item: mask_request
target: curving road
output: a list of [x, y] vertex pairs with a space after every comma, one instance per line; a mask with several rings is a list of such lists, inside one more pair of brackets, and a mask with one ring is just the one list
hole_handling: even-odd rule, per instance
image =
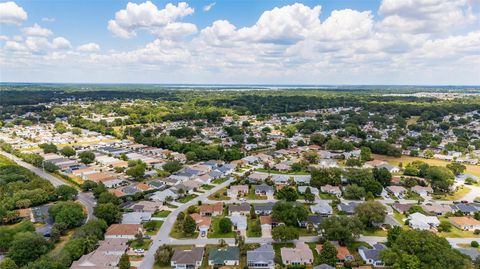
[[[62, 185], [68, 185], [67, 183], [59, 179], [39, 168], [30, 164], [11, 154], [0, 150], [0, 154], [12, 160], [21, 166], [29, 170], [39, 176], [47, 180], [55, 187]], [[95, 199], [92, 194], [80, 192], [77, 196], [77, 200], [84, 205], [87, 210], [87, 217], [86, 221], [96, 218], [93, 214], [93, 208], [96, 204]]]

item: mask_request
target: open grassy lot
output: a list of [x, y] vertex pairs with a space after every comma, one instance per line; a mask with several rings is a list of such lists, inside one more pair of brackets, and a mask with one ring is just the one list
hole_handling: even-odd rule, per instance
[[135, 240], [129, 241], [129, 244], [132, 249], [141, 249], [148, 250], [152, 242], [152, 240], [148, 239], [144, 239], [143, 242], [143, 244], [137, 244], [139, 243]]
[[164, 210], [160, 210], [162, 211], [158, 211], [153, 214], [152, 217], [156, 217], [163, 218], [168, 216], [171, 212], [172, 211]]
[[[399, 166], [397, 165], [402, 162], [404, 166], [408, 163], [419, 160], [424, 162], [430, 165], [439, 166], [445, 166], [451, 162], [441, 160], [431, 159], [426, 159], [418, 157], [404, 156], [398, 158], [390, 156], [380, 155], [376, 154], [372, 154], [373, 158], [387, 162], [393, 165]], [[472, 174], [478, 176], [480, 176], [480, 166], [472, 165], [465, 165], [466, 169], [465, 173]]]
[[435, 199], [442, 200], [449, 200], [451, 201], [460, 199], [469, 193], [471, 189], [465, 186], [461, 186], [458, 190], [451, 194], [444, 194], [440, 195], [436, 194], [432, 197]]
[[219, 201], [226, 200], [231, 200], [229, 199], [231, 198], [226, 195], [227, 191], [227, 189], [225, 188], [219, 190], [213, 194], [211, 194], [208, 198], [211, 200]]
[[216, 179], [211, 182], [212, 183], [217, 185], [222, 183], [228, 180], [226, 179], [228, 178], [219, 178], [221, 179]]
[[232, 230], [231, 232], [227, 233], [221, 233], [220, 230], [219, 226], [220, 220], [224, 217], [222, 216], [217, 216], [219, 217], [214, 217], [211, 224], [212, 230], [208, 235], [208, 238], [232, 238], [235, 236], [235, 232]]
[[257, 232], [251, 228], [254, 227], [256, 225], [260, 225], [260, 224], [258, 219], [250, 219], [249, 217], [247, 225], [247, 236], [250, 237], [261, 237], [262, 233], [261, 232], [261, 227]]
[[153, 221], [151, 222], [155, 223], [155, 228], [153, 230], [149, 231], [146, 232], [148, 236], [149, 235], [152, 236], [156, 234], [163, 224], [163, 221]]

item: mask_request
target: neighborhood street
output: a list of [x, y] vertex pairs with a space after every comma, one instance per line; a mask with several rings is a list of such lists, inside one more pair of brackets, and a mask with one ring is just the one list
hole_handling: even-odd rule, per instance
[[[14, 161], [19, 165], [29, 170], [34, 173], [40, 177], [45, 179], [49, 181], [55, 188], [61, 185], [68, 185], [67, 183], [39, 168], [28, 163], [13, 155], [3, 151], [0, 151], [0, 155], [1, 154]], [[94, 198], [92, 194], [88, 193], [79, 192], [77, 196], [77, 200], [84, 205], [87, 211], [87, 217], [86, 221], [96, 218], [93, 215], [93, 209], [96, 203]]]

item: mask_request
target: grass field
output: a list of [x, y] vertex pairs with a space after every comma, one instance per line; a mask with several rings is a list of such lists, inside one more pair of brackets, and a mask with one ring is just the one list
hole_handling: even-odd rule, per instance
[[469, 193], [471, 189], [465, 186], [461, 186], [455, 193], [451, 194], [433, 195], [434, 199], [443, 200], [447, 200], [452, 201], [461, 199], [463, 197]]
[[[408, 163], [419, 160], [424, 162], [430, 165], [439, 166], [445, 166], [451, 162], [441, 160], [431, 159], [426, 159], [418, 157], [404, 156], [398, 158], [390, 156], [381, 155], [373, 154], [373, 158], [384, 161], [397, 166], [401, 163], [405, 166]], [[472, 174], [480, 177], [480, 166], [472, 165], [465, 165], [466, 169], [465, 173]]]
[[220, 220], [224, 217], [214, 217], [212, 220], [212, 231], [208, 233], [208, 238], [232, 238], [235, 236], [235, 232], [232, 230], [231, 232], [227, 233], [221, 233], [220, 230], [219, 226]]
[[155, 226], [154, 230], [150, 231], [146, 231], [147, 235], [152, 236], [156, 234], [163, 224], [163, 221], [153, 221], [155, 224]]
[[187, 195], [179, 199], [178, 201], [182, 203], [186, 203], [193, 199], [197, 197], [198, 196], [194, 194], [191, 194]]
[[163, 218], [168, 216], [171, 212], [172, 211], [165, 210], [161, 210], [163, 211], [158, 211], [153, 214], [152, 217], [156, 217]]

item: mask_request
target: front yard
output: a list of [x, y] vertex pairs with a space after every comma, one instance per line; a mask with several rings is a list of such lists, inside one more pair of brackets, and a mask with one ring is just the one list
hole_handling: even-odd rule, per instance
[[197, 195], [193, 194], [189, 194], [185, 196], [184, 196], [178, 200], [181, 203], [186, 203], [193, 199], [197, 197]]
[[436, 194], [432, 197], [435, 199], [440, 200], [450, 200], [448, 201], [460, 200], [466, 195], [469, 193], [471, 189], [470, 188], [465, 186], [460, 186], [459, 189], [452, 194], [444, 194], [440, 195]]
[[235, 233], [232, 228], [232, 231], [228, 233], [221, 233], [220, 230], [219, 226], [220, 220], [224, 217], [222, 216], [212, 217], [211, 227], [212, 229], [208, 234], [208, 238], [234, 238], [235, 234]]
[[162, 211], [157, 211], [151, 216], [153, 217], [164, 218], [168, 216], [171, 212], [172, 211], [164, 210], [160, 210]]
[[213, 194], [211, 194], [208, 198], [208, 199], [216, 201], [229, 200], [230, 200], [230, 197], [227, 196], [227, 189], [225, 188], [219, 190]]

